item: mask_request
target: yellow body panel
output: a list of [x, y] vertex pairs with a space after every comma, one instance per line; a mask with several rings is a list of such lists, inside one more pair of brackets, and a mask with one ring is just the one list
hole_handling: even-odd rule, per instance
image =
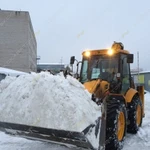
[[145, 116], [144, 107], [144, 86], [138, 86], [137, 89], [139, 90], [136, 90], [132, 88], [130, 88], [127, 92], [125, 96], [126, 102], [129, 103], [132, 101], [133, 96], [137, 93], [139, 94], [141, 102], [142, 102], [142, 116], [144, 117]]
[[142, 113], [144, 117], [145, 116], [144, 107], [145, 102], [144, 101], [144, 86], [138, 86], [137, 88], [140, 98], [140, 99], [142, 102], [142, 111], [143, 109]]
[[136, 112], [136, 122], [139, 127], [141, 123], [142, 113], [141, 105], [138, 104]]
[[87, 82], [84, 83], [84, 87], [92, 94], [95, 94], [96, 97], [99, 98], [102, 96], [103, 96], [103, 95], [109, 88], [109, 83], [107, 81], [103, 81], [99, 79], [98, 79], [96, 80], [95, 80]]
[[130, 88], [125, 95], [126, 102], [129, 103], [130, 103], [133, 97], [136, 93], [138, 93], [135, 89], [131, 88]]
[[87, 82], [84, 83], [84, 87], [89, 91], [87, 92], [93, 93], [98, 85], [100, 84], [100, 79], [96, 80], [95, 80]]

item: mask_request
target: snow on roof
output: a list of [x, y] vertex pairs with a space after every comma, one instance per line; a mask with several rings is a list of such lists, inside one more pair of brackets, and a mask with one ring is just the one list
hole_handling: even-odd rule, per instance
[[24, 75], [22, 74], [27, 74], [27, 73], [19, 71], [6, 68], [0, 67], [0, 73], [7, 75], [13, 76]]
[[142, 72], [138, 72], [141, 73], [150, 73], [150, 71], [140, 71]]
[[8, 77], [0, 83], [0, 104], [1, 102], [0, 113], [1, 115], [0, 120], [8, 122], [19, 123], [36, 126], [59, 129], [75, 131], [79, 131], [80, 132], [85, 129], [89, 125], [95, 121], [101, 114], [100, 107], [91, 100], [91, 94], [86, 90], [85, 90], [83, 85], [79, 81], [69, 75], [66, 79], [62, 73], [55, 76], [50, 74], [46, 72], [42, 72], [38, 74], [34, 73], [23, 76], [19, 76], [18, 78], [10, 78]]
[[40, 63], [37, 65], [64, 65], [66, 64], [60, 63]]

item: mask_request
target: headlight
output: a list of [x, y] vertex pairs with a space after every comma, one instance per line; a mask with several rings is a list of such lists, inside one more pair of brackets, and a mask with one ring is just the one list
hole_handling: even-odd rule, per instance
[[91, 56], [90, 55], [90, 51], [86, 51], [84, 55], [87, 57]]
[[113, 50], [111, 49], [109, 49], [107, 53], [109, 54], [107, 55], [113, 55]]

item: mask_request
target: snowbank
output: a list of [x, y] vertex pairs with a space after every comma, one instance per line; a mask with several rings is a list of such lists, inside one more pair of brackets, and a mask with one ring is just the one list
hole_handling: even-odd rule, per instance
[[36, 126], [59, 129], [75, 131], [81, 131], [96, 120], [101, 114], [100, 107], [95, 104], [91, 99], [91, 95], [84, 89], [84, 86], [75, 79], [69, 76], [65, 79], [62, 74], [55, 76], [45, 72], [43, 72], [39, 74], [34, 73], [26, 75], [23, 75], [17, 78], [12, 78], [8, 77], [0, 83], [0, 104], [1, 102], [0, 111], [0, 121], [4, 121], [9, 122], [25, 124]]
[[0, 73], [7, 75], [14, 76], [23, 75], [28, 74], [28, 73], [20, 71], [10, 69], [6, 68], [0, 67]]

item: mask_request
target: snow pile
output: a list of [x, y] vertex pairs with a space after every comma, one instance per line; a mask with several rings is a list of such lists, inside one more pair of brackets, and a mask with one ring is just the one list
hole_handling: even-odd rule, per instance
[[0, 104], [1, 102], [0, 111], [0, 121], [25, 124], [50, 128], [61, 129], [65, 130], [78, 131], [80, 132], [92, 123], [94, 123], [97, 118], [101, 115], [100, 107], [95, 104], [91, 99], [91, 95], [84, 89], [84, 86], [75, 79], [69, 76], [65, 79], [62, 74], [55, 76], [45, 72], [43, 72], [39, 74], [34, 73], [26, 75], [19, 76], [18, 78], [7, 78], [0, 83]]
[[0, 93], [2, 93], [4, 89], [6, 89], [9, 85], [11, 83], [16, 79], [16, 77], [6, 76], [6, 80], [1, 80], [0, 83], [1, 83], [0, 86]]

